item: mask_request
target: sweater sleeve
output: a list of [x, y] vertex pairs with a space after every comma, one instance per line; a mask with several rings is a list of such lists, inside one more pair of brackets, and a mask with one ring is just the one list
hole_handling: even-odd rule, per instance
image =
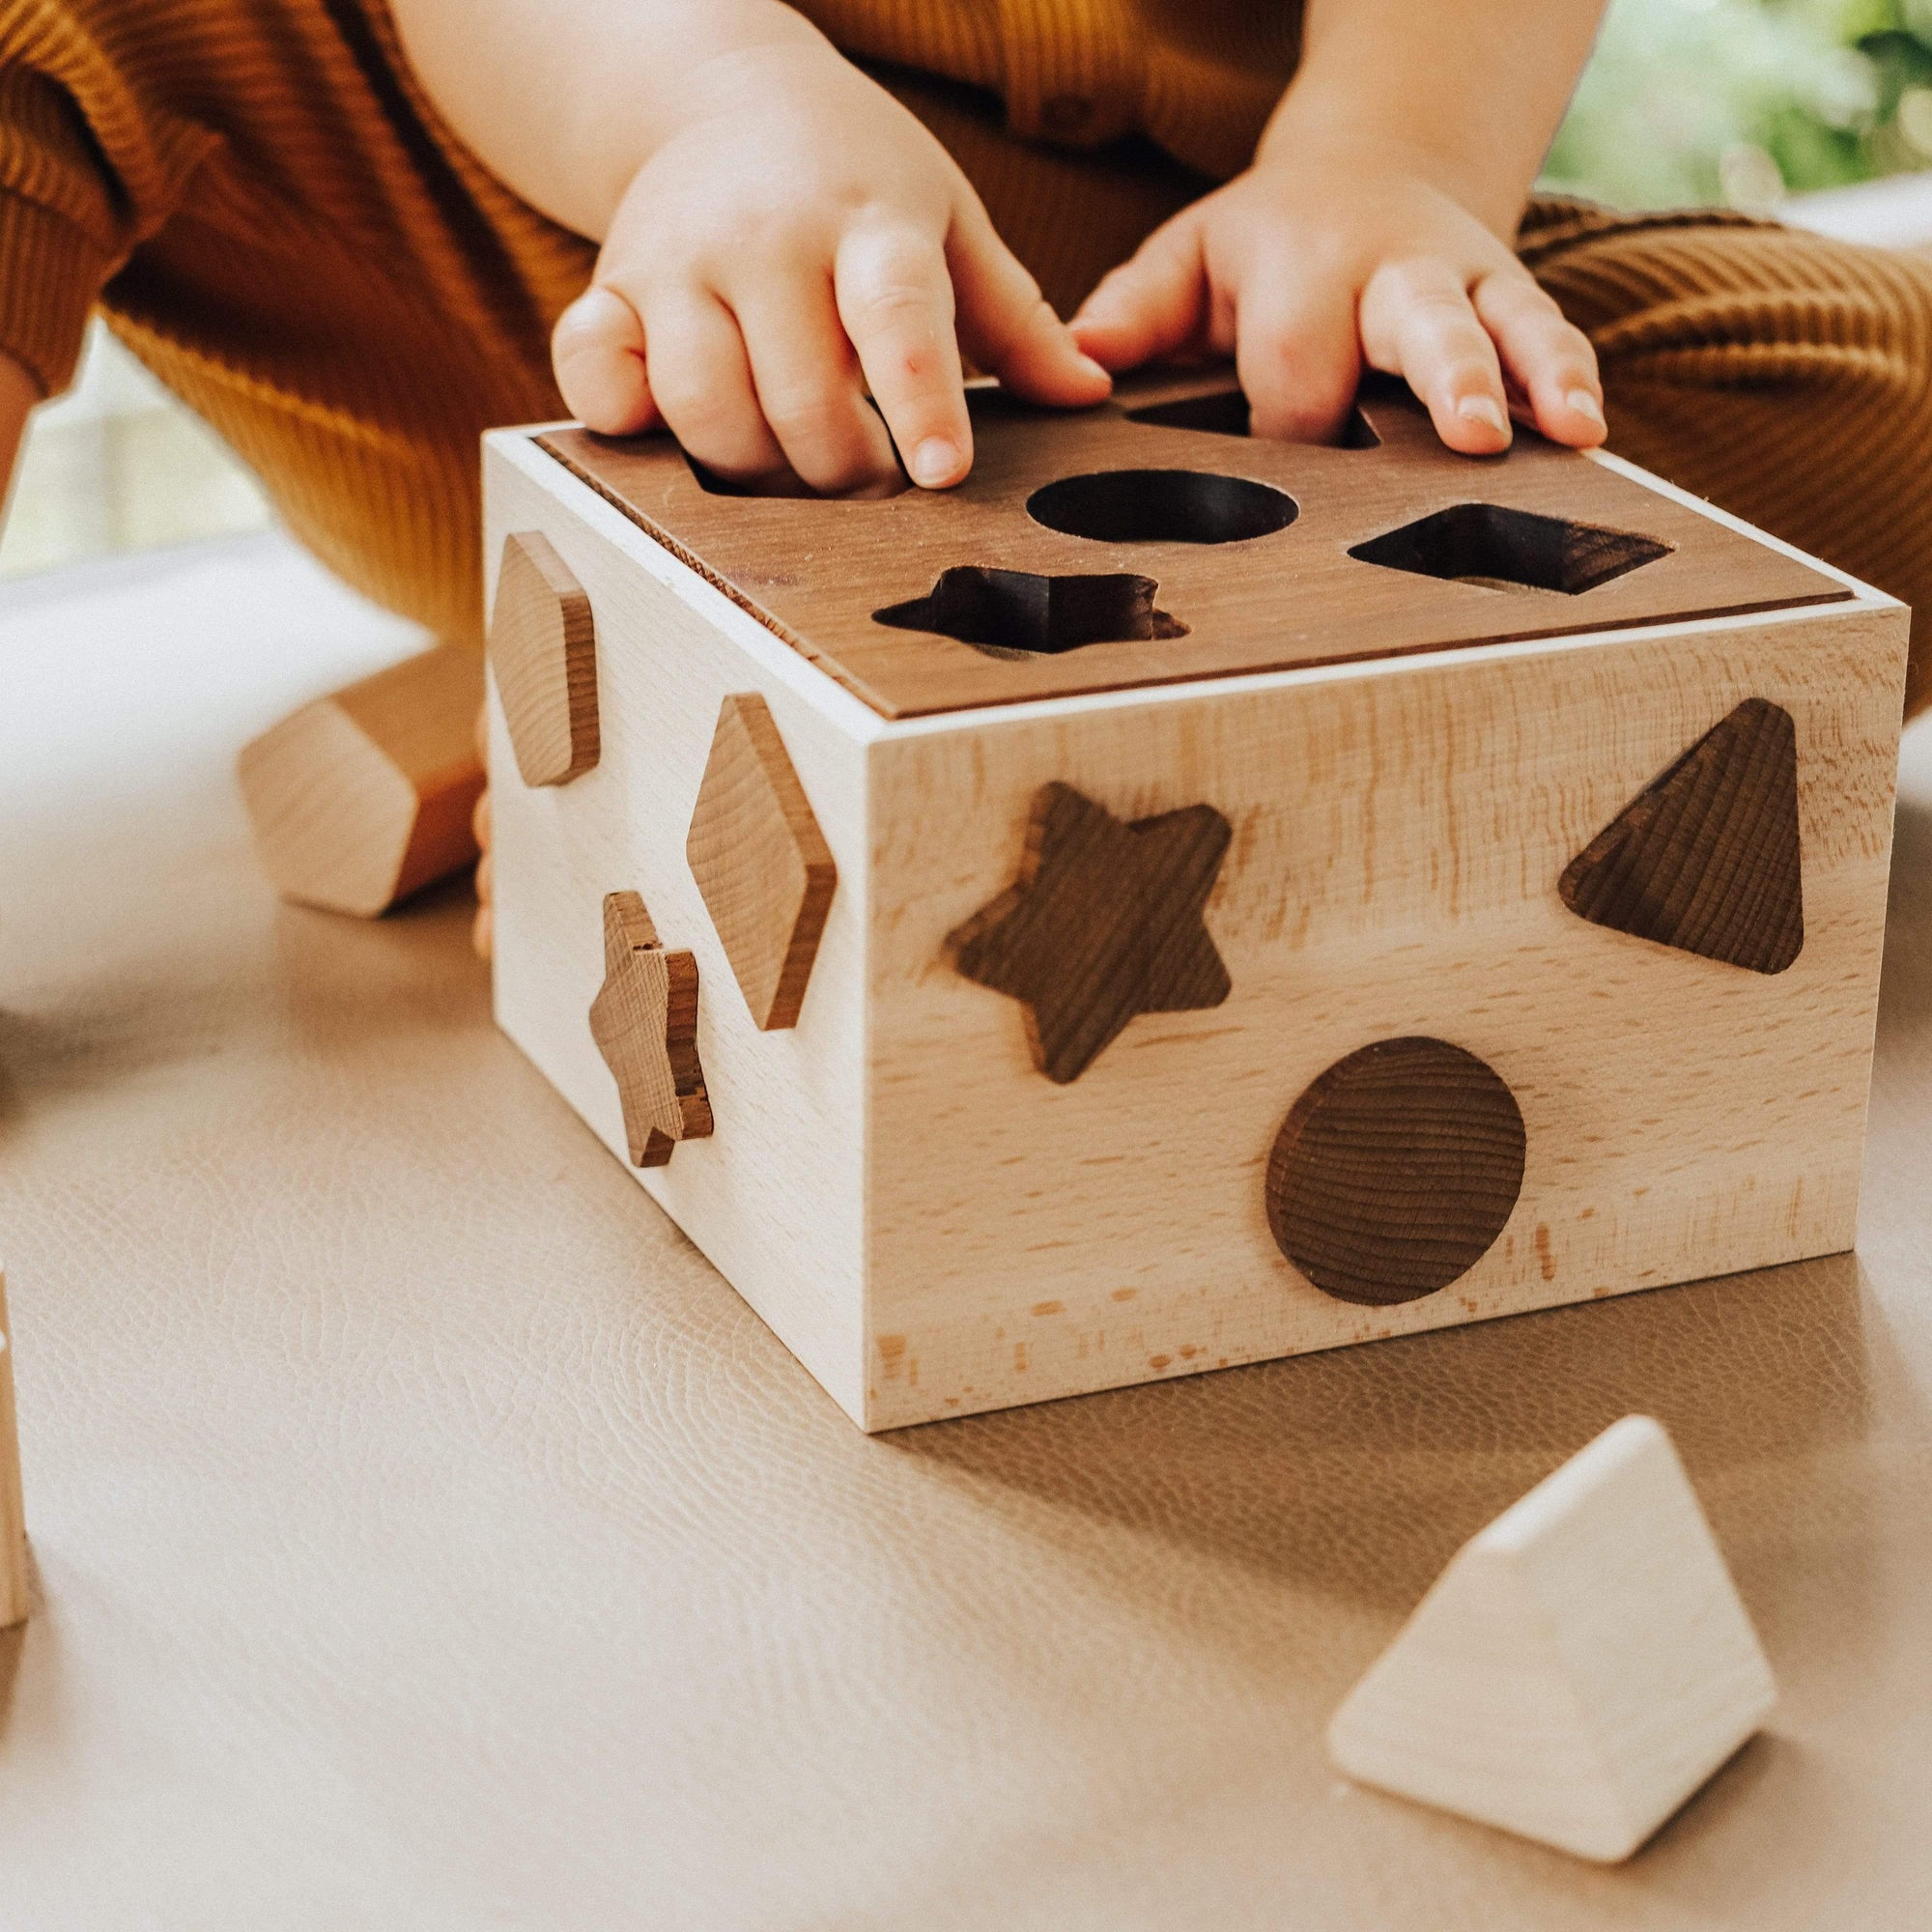
[[100, 292], [141, 241], [162, 226], [214, 139], [149, 99], [116, 52], [115, 19], [95, 19], [153, 7], [147, 0], [0, 0], [0, 348], [20, 363], [49, 396], [65, 388], [72, 378], [90, 312]]

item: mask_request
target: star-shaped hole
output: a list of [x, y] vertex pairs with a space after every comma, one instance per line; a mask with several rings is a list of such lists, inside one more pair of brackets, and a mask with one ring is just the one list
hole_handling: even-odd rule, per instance
[[699, 978], [694, 955], [689, 951], [666, 952], [639, 895], [617, 891], [604, 898], [605, 980], [588, 1014], [592, 1037], [617, 1084], [631, 1160], [639, 1168], [667, 1165], [678, 1142], [711, 1136], [713, 1121], [696, 1043]]
[[1035, 796], [1019, 878], [1013, 886], [948, 936], [947, 952], [961, 975], [1020, 1001], [1035, 1066], [1059, 1085], [1077, 1079], [1136, 1014], [1211, 1009], [1227, 998], [1232, 982], [1202, 916], [1233, 834], [1227, 818], [1206, 803], [1127, 823], [1065, 783], [1052, 782]]
[[1153, 606], [1157, 585], [1153, 579], [1136, 573], [1066, 573], [1054, 575], [982, 566], [954, 566], [943, 571], [928, 595], [874, 611], [874, 622], [894, 628], [927, 631], [957, 639], [989, 656], [1015, 660], [1065, 652], [1099, 643], [1179, 638], [1187, 635], [1187, 626]]

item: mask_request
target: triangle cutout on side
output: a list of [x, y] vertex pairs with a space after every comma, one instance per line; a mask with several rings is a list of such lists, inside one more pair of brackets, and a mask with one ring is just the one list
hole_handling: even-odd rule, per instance
[[1350, 1777], [1596, 1860], [1613, 1861], [1633, 1853], [1762, 1722], [1776, 1695], [1770, 1668], [1669, 1436], [1654, 1419], [1632, 1415], [1613, 1425], [1463, 1548], [1330, 1721], [1331, 1756]]
[[1789, 968], [1803, 948], [1804, 928], [1795, 721], [1781, 706], [1754, 696], [1740, 704], [1646, 787], [1572, 861], [1559, 881], [1558, 892], [1567, 908], [1594, 923], [1751, 971], [1773, 975]]

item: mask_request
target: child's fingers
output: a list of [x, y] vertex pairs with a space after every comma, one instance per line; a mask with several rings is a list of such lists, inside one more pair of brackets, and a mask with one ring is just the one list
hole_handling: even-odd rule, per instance
[[958, 210], [946, 252], [954, 289], [960, 345], [976, 363], [1026, 400], [1060, 407], [1087, 407], [1104, 400], [1113, 385], [1106, 370], [1082, 352], [1069, 330], [1043, 298], [1036, 281], [1000, 240], [977, 201]]
[[1504, 366], [1528, 398], [1538, 429], [1555, 440], [1582, 448], [1600, 444], [1605, 434], [1602, 390], [1594, 349], [1586, 336], [1564, 318], [1555, 301], [1525, 272], [1512, 267], [1482, 277], [1471, 292], [1475, 312], [1495, 342]]
[[962, 481], [972, 465], [973, 445], [954, 324], [954, 294], [942, 250], [914, 231], [866, 227], [853, 230], [842, 239], [834, 267], [838, 316], [857, 353], [873, 396], [914, 482], [927, 488], [946, 488]]
[[1109, 370], [1122, 371], [1192, 345], [1207, 332], [1208, 282], [1199, 222], [1181, 216], [1154, 231], [1128, 261], [1110, 271], [1087, 298], [1069, 327], [1080, 349]]
[[1401, 375], [1428, 407], [1438, 434], [1447, 446], [1466, 454], [1495, 454], [1508, 446], [1511, 435], [1497, 350], [1472, 307], [1463, 279], [1443, 260], [1429, 258], [1387, 262], [1374, 272], [1363, 292], [1359, 308], [1361, 339], [1370, 360], [1379, 369]]
[[812, 491], [825, 496], [881, 494], [903, 486], [887, 428], [862, 396], [852, 349], [840, 325], [822, 262], [799, 261], [787, 267], [764, 261], [747, 280], [743, 294], [731, 293], [749, 358], [758, 406], [792, 469]]
[[1236, 351], [1236, 370], [1249, 402], [1254, 435], [1321, 443], [1333, 438], [1347, 416], [1359, 383], [1360, 354], [1348, 283], [1322, 291], [1312, 283], [1277, 272], [1243, 289], [1238, 308]]
[[[708, 469], [729, 481], [771, 489], [791, 477], [790, 467], [757, 402], [745, 345], [738, 324], [719, 298], [684, 284], [655, 293], [646, 314], [650, 384], [657, 407], [686, 451]], [[805, 487], [792, 479], [794, 492]]]
[[609, 287], [595, 284], [565, 310], [554, 327], [552, 349], [554, 370], [567, 408], [590, 429], [609, 435], [635, 434], [649, 428], [658, 420], [646, 371], [644, 331], [631, 302]]

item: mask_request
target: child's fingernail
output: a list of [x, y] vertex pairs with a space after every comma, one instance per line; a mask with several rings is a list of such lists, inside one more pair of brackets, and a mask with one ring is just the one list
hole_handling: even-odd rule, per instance
[[1507, 419], [1500, 406], [1492, 397], [1482, 394], [1464, 396], [1456, 406], [1457, 414], [1465, 419], [1482, 423], [1498, 434], [1507, 437], [1509, 433]]
[[922, 441], [913, 452], [909, 466], [914, 482], [926, 487], [938, 487], [952, 480], [959, 465], [959, 453], [956, 445], [950, 440], [943, 437], [931, 437]]
[[1106, 368], [1093, 356], [1082, 352], [1079, 355], [1078, 360], [1087, 372], [1111, 384], [1112, 377]]
[[1564, 399], [1567, 406], [1576, 413], [1582, 416], [1597, 427], [1605, 427], [1605, 416], [1600, 403], [1595, 395], [1587, 389], [1577, 388], [1567, 392]]

